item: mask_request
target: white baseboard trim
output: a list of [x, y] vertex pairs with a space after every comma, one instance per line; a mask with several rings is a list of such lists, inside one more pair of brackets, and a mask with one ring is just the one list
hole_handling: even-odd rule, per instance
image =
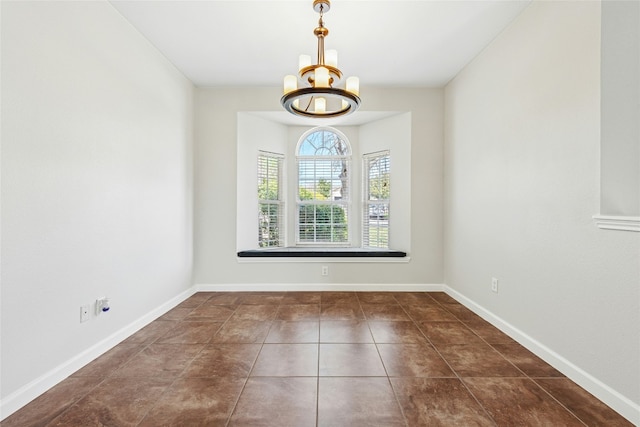
[[640, 426], [640, 406], [572, 363], [546, 346], [463, 295], [451, 288], [445, 285], [443, 290], [453, 298], [496, 327], [548, 363], [567, 377], [583, 388], [634, 424]]
[[195, 284], [196, 291], [209, 292], [225, 292], [258, 291], [270, 292], [277, 291], [383, 291], [408, 292], [443, 291], [445, 286], [442, 284], [363, 284], [313, 283], [291, 283], [287, 284], [273, 283], [265, 283], [261, 284]]
[[196, 292], [193, 287], [186, 290], [170, 300], [139, 318], [130, 324], [112, 334], [79, 354], [20, 388], [0, 401], [0, 422], [39, 396], [65, 379], [72, 374], [109, 350], [180, 303], [188, 298]]

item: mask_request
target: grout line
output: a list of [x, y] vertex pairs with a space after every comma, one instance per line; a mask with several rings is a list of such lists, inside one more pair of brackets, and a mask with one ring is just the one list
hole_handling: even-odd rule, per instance
[[[440, 351], [423, 331], [418, 327], [420, 331], [443, 361], [444, 361], [454, 374], [458, 380], [471, 396], [490, 420], [497, 426], [497, 423], [486, 408], [472, 392], [457, 371], [452, 367], [447, 359], [442, 355]], [[440, 306], [442, 309], [451, 314], [457, 319], [459, 320], [457, 316], [448, 310], [438, 301], [432, 298], [438, 306]]]
[[529, 379], [545, 393], [549, 396], [562, 407], [566, 410], [583, 424], [587, 427], [589, 425], [585, 422], [576, 414], [560, 401], [549, 391], [547, 390], [542, 386], [532, 377], [528, 377]]

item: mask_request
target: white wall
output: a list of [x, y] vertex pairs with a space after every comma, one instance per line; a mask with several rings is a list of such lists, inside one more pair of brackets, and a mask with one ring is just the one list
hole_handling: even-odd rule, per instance
[[[238, 134], [237, 147], [237, 169], [236, 173], [237, 181], [237, 242], [236, 247], [238, 251], [258, 248], [257, 205], [258, 201], [256, 188], [258, 180], [257, 167], [257, 159], [260, 150], [284, 155], [287, 150], [287, 128], [283, 125], [257, 116], [249, 113], [239, 112], [237, 118], [237, 130]], [[218, 184], [225, 186], [229, 185], [232, 181], [228, 178]]]
[[[443, 279], [442, 236], [442, 153], [443, 89], [380, 89], [362, 87], [363, 111], [402, 111], [411, 113], [411, 231], [411, 261], [407, 263], [367, 264], [337, 262], [331, 264], [329, 277], [321, 277], [319, 265], [307, 262], [287, 263], [238, 263], [236, 255], [236, 181], [222, 187], [215, 184], [236, 176], [237, 150], [237, 112], [250, 111], [280, 111], [280, 88], [214, 88], [197, 90], [195, 132], [196, 140], [195, 163], [195, 284], [203, 285], [223, 286], [249, 284], [315, 283], [362, 284], [441, 284]], [[230, 208], [222, 209], [219, 200], [225, 200]]]
[[404, 113], [362, 125], [360, 129], [360, 147], [361, 155], [389, 149], [390, 157], [390, 203], [391, 209], [389, 217], [389, 245], [391, 249], [401, 250], [411, 254], [411, 242], [412, 238], [411, 223], [411, 200], [412, 190], [411, 175], [412, 171], [411, 166], [411, 113]]
[[[2, 417], [61, 378], [70, 361], [191, 287], [192, 249], [192, 85], [106, 2], [1, 2], [2, 11], [2, 229], [1, 316], [2, 358], [1, 373]], [[93, 303], [100, 296], [111, 297], [112, 311], [80, 324], [80, 305]]]
[[[599, 210], [600, 90], [600, 4], [596, 2], [534, 2], [489, 46], [445, 88], [445, 276], [447, 285], [519, 330], [586, 374], [587, 382], [608, 393], [609, 403], [629, 417], [637, 417], [640, 394], [640, 233], [598, 230], [591, 219]], [[490, 292], [491, 277], [499, 278], [499, 294]]]
[[602, 113], [601, 118], [601, 200], [600, 213], [621, 216], [640, 216], [640, 1], [631, 1], [608, 0], [602, 3], [601, 98]]

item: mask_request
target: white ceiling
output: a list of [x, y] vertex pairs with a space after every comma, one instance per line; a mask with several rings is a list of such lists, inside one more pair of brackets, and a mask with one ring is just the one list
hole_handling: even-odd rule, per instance
[[[237, 86], [281, 86], [284, 75], [296, 73], [299, 54], [306, 53], [315, 58], [316, 42], [313, 30], [317, 25], [318, 14], [313, 11], [312, 0], [289, 0], [281, 1], [259, 0], [201, 0], [197, 1], [177, 0], [110, 0], [114, 7], [196, 85], [202, 87]], [[340, 68], [346, 76], [359, 75], [361, 86], [408, 87], [440, 87], [445, 85], [515, 18], [529, 4], [530, 0], [471, 1], [399, 0], [332, 0], [330, 11], [325, 14], [325, 25], [330, 32], [326, 40], [326, 49], [338, 49]]]

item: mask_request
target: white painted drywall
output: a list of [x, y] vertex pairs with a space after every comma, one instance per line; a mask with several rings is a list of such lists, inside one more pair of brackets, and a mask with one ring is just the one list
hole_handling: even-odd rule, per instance
[[[411, 113], [411, 127], [405, 134], [411, 136], [411, 212], [406, 214], [411, 220], [410, 263], [379, 264], [333, 263], [328, 277], [321, 277], [319, 267], [312, 263], [260, 263], [254, 264], [238, 263], [236, 256], [236, 242], [237, 214], [235, 210], [237, 181], [221, 188], [216, 184], [236, 175], [238, 130], [237, 125], [237, 113], [255, 111], [280, 111], [280, 88], [219, 88], [197, 89], [195, 112], [196, 149], [195, 154], [195, 284], [218, 285], [264, 283], [357, 283], [424, 284], [442, 283], [442, 240], [443, 236], [442, 211], [442, 155], [443, 89], [408, 88], [396, 89], [362, 88], [363, 111], [394, 111]], [[353, 134], [351, 128], [336, 126], [351, 138]], [[221, 199], [229, 203], [230, 209], [220, 209]], [[299, 131], [291, 127], [290, 135]], [[402, 164], [394, 163], [394, 167], [402, 168]]]
[[629, 1], [609, 0], [602, 3], [602, 19], [601, 80], [602, 84], [601, 145], [601, 204], [600, 213], [608, 215], [627, 216], [640, 216], [640, 1]]
[[[639, 233], [599, 230], [590, 217], [599, 210], [600, 90], [600, 4], [596, 2], [533, 2], [507, 29], [445, 88], [445, 283], [575, 365], [637, 406], [640, 402], [640, 239]], [[491, 277], [499, 278], [499, 294], [491, 293]]]
[[[249, 113], [239, 112], [237, 118], [238, 137], [237, 144], [237, 168], [236, 172], [237, 180], [237, 241], [236, 246], [238, 251], [243, 250], [254, 249], [258, 247], [258, 227], [257, 216], [258, 212], [257, 185], [258, 181], [257, 172], [257, 159], [260, 151], [264, 151], [284, 155], [287, 151], [287, 127], [280, 124]], [[221, 187], [227, 187], [233, 181], [228, 178], [217, 184]], [[220, 200], [220, 205], [223, 206], [223, 200]], [[286, 198], [286, 191], [282, 196]], [[282, 190], [287, 189], [284, 185]]]
[[390, 153], [390, 207], [389, 224], [390, 228], [389, 241], [391, 248], [411, 253], [411, 242], [412, 238], [411, 223], [411, 196], [412, 192], [411, 177], [412, 170], [411, 165], [411, 113], [404, 113], [362, 125], [359, 130], [360, 138], [360, 149], [362, 155], [388, 149]]
[[[30, 382], [34, 381], [191, 287], [192, 246], [192, 126], [193, 86], [107, 2], [1, 2], [2, 11], [2, 225], [1, 392], [3, 400]], [[111, 311], [80, 324], [80, 305], [92, 303], [101, 296], [111, 297]]]

